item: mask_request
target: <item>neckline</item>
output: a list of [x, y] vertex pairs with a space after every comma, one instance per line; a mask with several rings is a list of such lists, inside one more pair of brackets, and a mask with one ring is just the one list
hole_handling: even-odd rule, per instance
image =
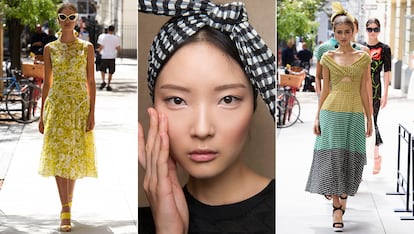
[[78, 38], [74, 38], [76, 39], [70, 42], [62, 42], [59, 38], [58, 41], [62, 44], [71, 44], [76, 43], [79, 39]]
[[184, 193], [186, 194], [187, 198], [191, 199], [193, 202], [200, 206], [212, 208], [216, 208], [233, 206], [244, 203], [249, 202], [256, 199], [266, 193], [270, 191], [271, 191], [274, 186], [275, 182], [275, 179], [271, 179], [267, 185], [260, 191], [252, 196], [245, 199], [237, 202], [219, 205], [210, 205], [202, 202], [195, 198], [188, 190], [186, 184], [183, 188]]
[[360, 56], [353, 62], [349, 65], [346, 65], [338, 64], [331, 56], [327, 55], [325, 55], [333, 61], [331, 62], [333, 62], [337, 65], [341, 67], [351, 67], [360, 60], [362, 59], [363, 56], [364, 58], [364, 53]]
[[370, 48], [378, 46], [381, 42], [379, 40], [378, 42], [372, 45], [368, 44], [368, 42], [366, 43], [368, 47], [372, 47]]

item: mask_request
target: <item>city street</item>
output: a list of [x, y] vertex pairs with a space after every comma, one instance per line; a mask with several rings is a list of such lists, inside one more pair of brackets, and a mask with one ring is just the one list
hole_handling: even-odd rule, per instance
[[[276, 233], [287, 234], [316, 234], [333, 233], [332, 226], [332, 202], [327, 200], [323, 196], [304, 192], [311, 164], [315, 137], [313, 133], [313, 125], [317, 108], [317, 98], [315, 93], [308, 93], [298, 92], [297, 95], [301, 105], [301, 119], [303, 123], [299, 122], [289, 128], [277, 130], [276, 161], [276, 217], [277, 228]], [[344, 233], [367, 234], [398, 234], [412, 233], [414, 229], [414, 220], [401, 221], [399, 216], [413, 216], [413, 213], [395, 213], [394, 208], [405, 209], [405, 196], [386, 195], [387, 192], [396, 192], [397, 172], [398, 124], [403, 124], [410, 132], [414, 134], [414, 100], [407, 100], [400, 90], [392, 89], [390, 86], [388, 105], [379, 112], [379, 126], [384, 142], [380, 149], [380, 153], [383, 157], [382, 169], [379, 175], [372, 175], [373, 157], [368, 155], [368, 165], [364, 168], [363, 180], [356, 195], [348, 198], [347, 208], [344, 218]], [[403, 168], [406, 168], [407, 144], [403, 143], [401, 149], [401, 153], [403, 157]]]
[[[96, 115], [95, 137], [98, 166], [98, 178], [85, 178], [77, 181], [75, 189], [72, 211], [72, 233], [104, 234], [108, 233], [129, 234], [137, 233], [137, 111], [137, 60], [127, 59], [116, 59], [116, 71], [113, 77], [112, 92], [97, 89], [96, 102]], [[8, 121], [0, 121], [0, 179], [5, 179], [0, 191], [0, 233], [10, 234], [23, 233], [59, 233], [59, 216], [61, 208], [56, 185], [54, 178], [47, 178], [39, 176], [37, 172], [42, 144], [42, 136], [37, 129], [37, 123], [23, 125]], [[95, 76], [97, 88], [101, 83], [101, 77], [99, 72]]]

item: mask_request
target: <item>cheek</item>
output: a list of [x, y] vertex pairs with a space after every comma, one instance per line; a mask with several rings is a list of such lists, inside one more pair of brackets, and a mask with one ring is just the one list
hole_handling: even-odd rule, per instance
[[252, 115], [247, 113], [243, 113], [235, 116], [226, 118], [221, 121], [220, 122], [221, 133], [224, 141], [235, 144], [239, 145], [243, 145], [248, 135], [251, 122]]

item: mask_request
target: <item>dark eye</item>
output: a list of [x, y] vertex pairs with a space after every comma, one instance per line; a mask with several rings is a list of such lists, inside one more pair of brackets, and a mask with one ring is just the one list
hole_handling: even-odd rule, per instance
[[227, 104], [229, 104], [233, 101], [234, 97], [230, 96], [227, 96], [223, 98], [223, 102]]
[[183, 100], [181, 98], [177, 97], [176, 97], [172, 99], [173, 103], [178, 105], [181, 104], [182, 104]]
[[171, 105], [184, 105], [185, 103], [185, 102], [182, 98], [178, 97], [169, 97], [165, 99], [166, 102]]
[[242, 100], [241, 99], [241, 98], [234, 96], [229, 95], [224, 97], [220, 100], [221, 105], [222, 104], [229, 105], [235, 105]]

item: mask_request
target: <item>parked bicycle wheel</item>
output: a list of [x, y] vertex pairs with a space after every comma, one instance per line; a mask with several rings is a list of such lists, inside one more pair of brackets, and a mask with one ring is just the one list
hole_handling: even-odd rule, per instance
[[7, 94], [6, 99], [6, 110], [11, 118], [16, 121], [18, 122], [22, 122], [22, 121], [27, 115], [27, 108], [29, 100], [29, 94], [28, 89], [22, 88], [22, 90], [18, 90], [18, 86], [13, 86], [9, 91]]
[[20, 123], [30, 123], [38, 120], [40, 116], [41, 100], [41, 88], [35, 84], [29, 83], [22, 86], [20, 91], [15, 87], [9, 91], [6, 97], [6, 109], [8, 113], [12, 119]]
[[289, 93], [285, 93], [281, 99], [281, 100], [278, 106], [279, 112], [278, 120], [279, 124], [276, 126], [279, 128], [284, 128], [289, 127], [296, 123], [298, 120], [300, 116], [300, 106], [299, 102], [295, 96]]

